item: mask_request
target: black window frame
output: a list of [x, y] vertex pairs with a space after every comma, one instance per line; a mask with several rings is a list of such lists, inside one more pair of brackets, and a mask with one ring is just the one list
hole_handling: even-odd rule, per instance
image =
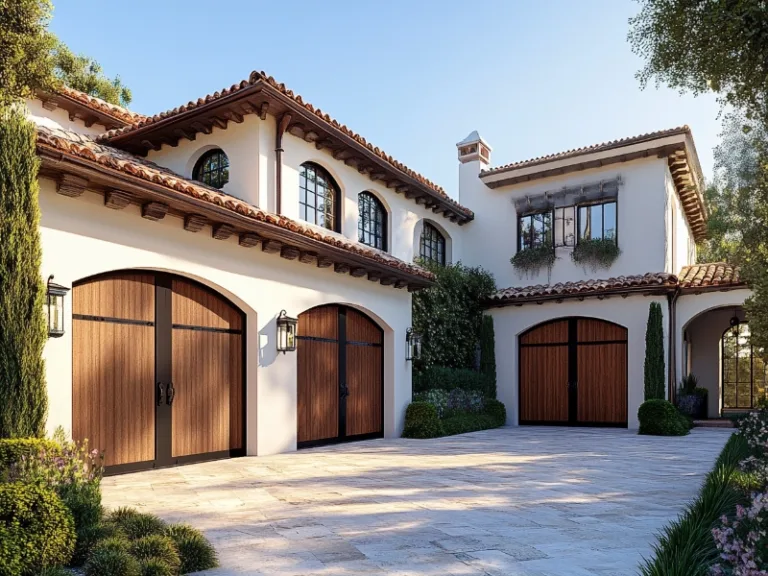
[[[419, 244], [419, 255], [420, 259], [437, 264], [441, 266], [445, 266], [447, 261], [447, 244], [445, 235], [433, 224], [428, 221], [424, 221], [423, 224]], [[430, 256], [426, 256], [425, 248], [427, 245], [427, 239], [429, 243]], [[432, 255], [436, 252], [438, 256], [436, 259]], [[429, 232], [429, 239], [426, 238], [426, 232]]]
[[[755, 349], [751, 342], [744, 344], [743, 347], [749, 347], [749, 363], [750, 377], [749, 381], [750, 389], [749, 395], [750, 399], [749, 405], [739, 405], [739, 385], [743, 383], [739, 378], [739, 362], [740, 358], [738, 350], [742, 347], [737, 340], [742, 336], [740, 332], [743, 327], [749, 328], [746, 322], [741, 322], [735, 326], [731, 326], [722, 333], [720, 341], [721, 373], [721, 410], [733, 410], [752, 409], [756, 407], [755, 396], [755, 358], [761, 355], [755, 353]], [[734, 357], [726, 356], [726, 337], [735, 331], [740, 331], [736, 336], [738, 348]], [[726, 360], [735, 360], [735, 371], [736, 379], [726, 381]], [[734, 406], [726, 406], [726, 386], [735, 386], [734, 402]], [[763, 362], [763, 395], [766, 395], [768, 383], [768, 363]]]
[[[522, 214], [517, 217], [517, 251], [519, 252], [524, 249], [546, 245], [545, 241], [537, 244], [533, 244], [533, 233], [534, 229], [533, 224], [533, 217], [543, 215], [549, 215], [549, 245], [554, 251], [555, 247], [554, 218], [554, 210], [546, 210], [542, 211], [530, 212]], [[523, 248], [523, 220], [531, 217], [531, 236], [529, 245]]]
[[[367, 246], [384, 251], [388, 251], [388, 216], [386, 208], [380, 199], [374, 194], [368, 191], [363, 191], [358, 194], [358, 241]], [[366, 241], [366, 237], [372, 239], [372, 241]]]
[[[299, 218], [305, 221], [335, 232], [341, 233], [341, 199], [340, 188], [329, 172], [320, 165], [313, 162], [306, 162], [301, 164], [299, 171]], [[317, 201], [318, 177], [322, 177], [325, 184], [324, 188], [332, 190], [331, 209], [325, 208], [320, 212]], [[310, 191], [309, 186], [308, 170], [314, 171], [315, 176], [314, 189]], [[310, 221], [307, 217], [311, 209], [314, 213], [314, 222]], [[324, 224], [318, 224], [318, 214], [323, 214]], [[310, 192], [314, 198], [314, 204], [308, 202]], [[306, 201], [302, 202], [302, 189], [305, 193], [304, 196]], [[303, 175], [305, 184], [302, 188], [301, 179]], [[330, 216], [331, 226], [327, 225]]]
[[619, 228], [619, 218], [618, 199], [613, 198], [609, 200], [603, 200], [595, 202], [578, 204], [576, 206], [576, 245], [584, 240], [591, 240], [597, 238], [583, 238], [581, 230], [582, 212], [582, 208], [590, 208], [595, 206], [599, 206], [603, 207], [601, 211], [601, 235], [599, 239], [605, 239], [605, 210], [604, 206], [612, 203], [615, 207], [615, 231], [613, 240], [618, 246]]
[[[193, 169], [193, 179], [213, 188], [222, 189], [229, 181], [229, 175], [230, 163], [227, 155], [221, 148], [214, 148], [207, 151], [197, 160]], [[212, 169], [206, 166], [214, 157], [218, 157], [216, 168]], [[219, 181], [219, 185], [214, 184], [212, 176], [216, 174]], [[221, 162], [223, 158], [225, 165]], [[221, 182], [223, 176], [225, 180]]]

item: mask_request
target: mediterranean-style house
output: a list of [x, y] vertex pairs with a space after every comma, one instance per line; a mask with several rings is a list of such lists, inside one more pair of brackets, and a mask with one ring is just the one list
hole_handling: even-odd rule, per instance
[[[399, 436], [411, 394], [411, 367], [407, 352], [411, 323], [411, 292], [430, 286], [434, 277], [414, 262], [418, 259], [484, 266], [503, 287], [487, 304], [495, 323], [499, 399], [507, 405], [509, 425], [532, 423], [637, 426], [636, 412], [643, 398], [644, 341], [650, 301], [662, 304], [669, 369], [668, 388], [691, 371], [710, 392], [709, 416], [731, 408], [749, 407], [764, 385], [765, 370], [745, 343], [742, 305], [749, 292], [734, 269], [724, 264], [696, 265], [695, 242], [705, 234], [706, 210], [700, 195], [700, 169], [690, 130], [685, 126], [490, 169], [491, 147], [475, 132], [459, 143], [459, 201], [264, 73], [255, 72], [237, 85], [149, 118], [67, 88], [27, 101], [28, 114], [38, 131], [43, 272], [53, 291], [67, 292], [63, 312], [45, 351], [50, 404], [49, 429], [60, 426], [106, 451], [109, 468], [115, 472], [247, 454], [266, 455], [334, 441]], [[581, 268], [568, 257], [577, 243], [600, 238], [617, 242], [621, 255], [606, 269]], [[550, 245], [558, 258], [550, 268], [525, 277], [509, 263], [517, 250]]]

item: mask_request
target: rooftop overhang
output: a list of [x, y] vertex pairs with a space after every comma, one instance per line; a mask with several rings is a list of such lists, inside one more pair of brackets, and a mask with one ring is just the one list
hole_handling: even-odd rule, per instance
[[706, 238], [706, 224], [707, 214], [700, 188], [701, 184], [701, 169], [693, 141], [689, 131], [651, 140], [621, 145], [598, 151], [589, 151], [558, 158], [527, 162], [518, 167], [491, 170], [480, 175], [481, 182], [493, 189], [549, 178], [641, 159], [652, 158], [666, 159], [683, 208], [696, 241], [700, 241]]
[[46, 109], [52, 111], [59, 108], [68, 112], [71, 121], [80, 120], [88, 127], [98, 124], [109, 130], [120, 128], [130, 125], [130, 122], [111, 114], [105, 110], [95, 107], [64, 93], [54, 92], [37, 92], [36, 97], [42, 102], [42, 106]]
[[215, 126], [224, 130], [230, 122], [241, 123], [245, 114], [257, 114], [263, 120], [272, 115], [279, 119], [288, 133], [312, 143], [320, 150], [328, 150], [337, 161], [341, 161], [407, 198], [461, 225], [473, 219], [475, 215], [409, 172], [394, 165], [394, 160], [384, 158], [356, 139], [341, 125], [307, 109], [300, 97], [291, 97], [262, 78], [251, 83], [206, 101], [199, 101], [181, 110], [132, 129], [107, 135], [100, 141], [140, 156], [146, 156], [149, 150], [159, 150], [163, 145], [176, 146], [181, 139], [194, 140], [198, 133], [210, 134]]
[[103, 195], [105, 208], [120, 210], [132, 204], [140, 207], [142, 218], [155, 221], [174, 215], [188, 232], [198, 233], [209, 225], [213, 241], [237, 238], [239, 245], [245, 248], [259, 248], [264, 252], [320, 268], [331, 268], [337, 273], [368, 280], [385, 286], [416, 291], [433, 285], [433, 277], [424, 271], [416, 273], [388, 260], [350, 251], [341, 240], [336, 244], [314, 238], [300, 231], [296, 223], [275, 215], [267, 214], [258, 219], [222, 204], [184, 194], [158, 183], [112, 169], [98, 162], [68, 154], [38, 141], [37, 149], [41, 162], [40, 177], [56, 180], [58, 193], [73, 198], [81, 197], [85, 192]]

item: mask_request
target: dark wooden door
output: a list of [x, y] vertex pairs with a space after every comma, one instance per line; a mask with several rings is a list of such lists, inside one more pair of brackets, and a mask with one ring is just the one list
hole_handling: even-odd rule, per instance
[[519, 337], [519, 403], [521, 424], [585, 425], [627, 426], [627, 330], [623, 327], [601, 320], [586, 318], [566, 318], [556, 320], [533, 328]]
[[300, 448], [324, 443], [383, 436], [383, 332], [375, 323], [362, 313], [348, 307], [331, 305], [312, 309], [300, 315], [297, 338], [298, 389], [297, 408], [297, 439]]
[[77, 284], [73, 290], [73, 436], [77, 439], [88, 438], [90, 446], [104, 450], [107, 469], [110, 473], [244, 454], [244, 322], [242, 313], [225, 299], [197, 283], [165, 274], [141, 272], [122, 272], [93, 278]]

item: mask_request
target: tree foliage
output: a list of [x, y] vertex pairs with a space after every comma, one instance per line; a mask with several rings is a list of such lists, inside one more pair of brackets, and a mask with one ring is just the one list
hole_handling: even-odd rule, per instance
[[52, 90], [63, 84], [118, 105], [128, 105], [131, 100], [131, 93], [118, 77], [111, 79], [104, 75], [100, 65], [92, 59], [82, 55], [75, 55], [48, 30], [52, 8], [50, 0], [0, 0], [0, 109], [12, 103], [33, 96], [36, 90]]
[[696, 94], [712, 91], [718, 94], [721, 102], [745, 111], [750, 117], [764, 115], [766, 110], [768, 87], [768, 20], [765, 0], [639, 0], [642, 6], [639, 14], [630, 20], [629, 38], [633, 51], [645, 60], [645, 66], [637, 75], [644, 86], [651, 80]]
[[37, 177], [39, 162], [35, 153], [35, 130], [19, 110], [9, 109], [0, 115], [0, 400], [0, 437], [16, 437], [39, 436], [43, 434], [47, 410], [47, 395], [42, 354], [47, 337], [47, 330], [43, 310], [45, 290], [40, 274], [41, 252], [39, 228], [38, 182]]
[[652, 301], [649, 308], [649, 314], [646, 333], [646, 344], [644, 368], [644, 386], [645, 400], [660, 399], [665, 399], [665, 379], [664, 338], [662, 320], [662, 312], [660, 304]]
[[482, 316], [482, 321], [480, 331], [480, 372], [486, 375], [495, 385], [496, 381], [495, 335], [493, 317], [486, 314]]
[[495, 283], [492, 275], [479, 268], [470, 268], [459, 263], [448, 266], [442, 266], [425, 263], [424, 265], [436, 275], [436, 286], [416, 293], [413, 297], [413, 325], [415, 330], [422, 334], [422, 359], [415, 364], [416, 369], [423, 369], [435, 365], [457, 368], [474, 368], [476, 349], [479, 342], [483, 308], [483, 302], [495, 291]]

